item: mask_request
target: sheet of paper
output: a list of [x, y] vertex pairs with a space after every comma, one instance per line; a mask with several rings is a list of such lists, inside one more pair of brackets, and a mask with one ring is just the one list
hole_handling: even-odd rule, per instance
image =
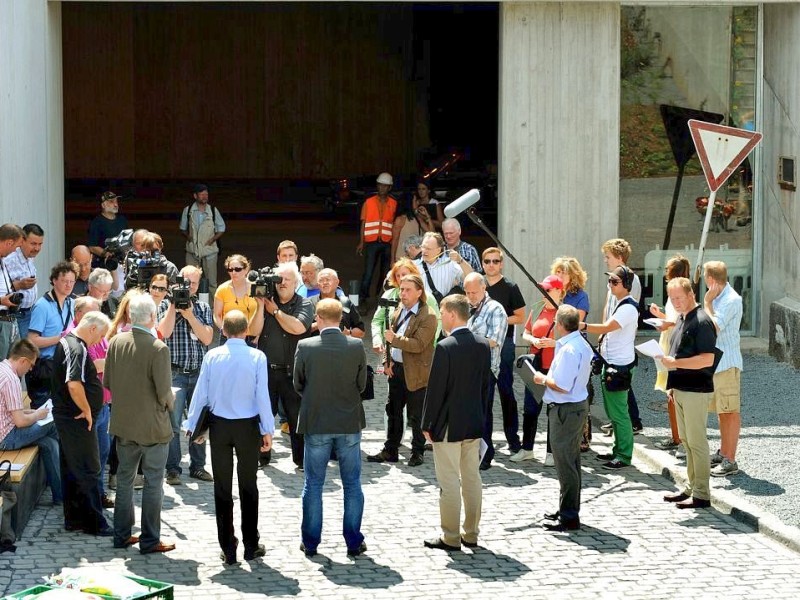
[[652, 326], [656, 328], [658, 328], [664, 325], [667, 321], [664, 319], [657, 318], [653, 317], [654, 318], [648, 318], [643, 320], [643, 322]]
[[10, 469], [12, 472], [16, 471], [20, 471], [24, 469], [27, 465], [23, 463], [11, 463], [11, 465]]
[[480, 451], [479, 449], [480, 456], [479, 461], [483, 461], [485, 455], [488, 450], [488, 445], [481, 437], [480, 444]]
[[180, 387], [176, 387], [172, 386], [171, 389], [174, 395], [178, 393], [182, 388]]
[[635, 349], [641, 353], [646, 356], [655, 358], [659, 357], [663, 357], [665, 353], [659, 344], [655, 339], [650, 339], [643, 343], [635, 346]]
[[49, 409], [48, 415], [44, 418], [37, 421], [38, 426], [43, 426], [53, 421], [53, 417], [52, 412], [53, 404], [52, 399], [48, 399], [42, 406]]

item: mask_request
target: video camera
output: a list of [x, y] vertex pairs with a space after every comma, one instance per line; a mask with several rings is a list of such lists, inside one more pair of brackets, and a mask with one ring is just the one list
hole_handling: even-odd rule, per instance
[[249, 296], [255, 298], [267, 298], [271, 299], [276, 296], [276, 285], [282, 281], [282, 276], [278, 274], [270, 267], [265, 267], [258, 270], [252, 270], [248, 273], [247, 278], [251, 285], [250, 286]]
[[398, 306], [400, 302], [397, 299], [381, 298], [378, 301], [378, 307], [383, 308], [393, 308]]
[[125, 229], [116, 236], [111, 238], [107, 238], [104, 242], [104, 257], [107, 253], [111, 255], [102, 259], [102, 267], [110, 271], [116, 270], [121, 262], [125, 260], [128, 253], [132, 247], [133, 229]]
[[181, 310], [188, 309], [191, 305], [191, 300], [190, 283], [180, 276], [176, 278], [176, 284], [171, 287], [171, 301], [174, 305], [176, 309]]
[[159, 252], [141, 252], [129, 251], [125, 257], [126, 271], [126, 276], [125, 285], [126, 289], [137, 287], [146, 289], [153, 277], [158, 274], [167, 274], [167, 259]]

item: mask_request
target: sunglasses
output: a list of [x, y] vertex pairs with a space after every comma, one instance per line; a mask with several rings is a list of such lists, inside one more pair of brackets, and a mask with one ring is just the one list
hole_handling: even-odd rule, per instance
[[244, 268], [246, 267], [228, 267], [227, 270], [227, 272], [231, 273], [232, 272], [241, 272], [246, 269]]
[[150, 289], [154, 291], [161, 292], [167, 292], [169, 288], [155, 285], [151, 285]]
[[483, 259], [483, 263], [486, 264], [500, 264], [502, 261], [502, 259]]
[[621, 283], [621, 280], [616, 278], [609, 278], [608, 281], [609, 284], [613, 286], [617, 285]]

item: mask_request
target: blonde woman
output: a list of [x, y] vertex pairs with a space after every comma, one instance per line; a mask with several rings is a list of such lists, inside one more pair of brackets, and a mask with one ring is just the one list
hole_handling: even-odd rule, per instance
[[[234, 254], [225, 259], [224, 266], [231, 279], [219, 285], [214, 296], [213, 317], [214, 323], [221, 331], [225, 314], [234, 309], [243, 312], [248, 320], [248, 324], [252, 323], [253, 318], [258, 309], [258, 304], [255, 299], [249, 296], [250, 283], [247, 279], [247, 275], [251, 268], [251, 263], [244, 255]], [[252, 335], [248, 325], [248, 336]], [[221, 337], [221, 342], [226, 338]]]

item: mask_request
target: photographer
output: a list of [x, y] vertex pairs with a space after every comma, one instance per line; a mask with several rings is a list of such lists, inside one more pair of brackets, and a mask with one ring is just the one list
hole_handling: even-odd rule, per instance
[[3, 264], [11, 281], [14, 290], [22, 293], [23, 297], [16, 312], [18, 329], [20, 338], [25, 338], [27, 334], [32, 308], [38, 297], [37, 274], [34, 260], [42, 248], [44, 236], [44, 232], [38, 224], [27, 224], [22, 228], [23, 238], [21, 245], [3, 260]]
[[[178, 271], [176, 265], [167, 259], [163, 252], [163, 241], [160, 235], [154, 232], [150, 232], [143, 237], [142, 244], [143, 251], [149, 253], [152, 260], [165, 270], [158, 270], [165, 273], [169, 281], [170, 285], [174, 285], [177, 281]], [[139, 282], [140, 286], [144, 282]]]
[[[173, 287], [171, 301], [160, 306], [157, 314], [158, 327], [170, 351], [173, 387], [179, 388], [175, 394], [175, 400], [171, 413], [173, 435], [166, 464], [166, 482], [171, 485], [180, 485], [181, 434], [180, 430], [184, 411], [193, 394], [203, 359], [213, 338], [212, 311], [208, 304], [197, 299], [197, 292], [202, 273], [198, 267], [187, 265], [179, 272], [185, 283]], [[213, 482], [213, 477], [205, 470], [206, 454], [206, 441], [201, 444], [189, 443], [190, 468], [189, 473], [191, 478]]]
[[[300, 395], [294, 389], [292, 371], [297, 343], [303, 338], [309, 329], [314, 317], [312, 303], [295, 292], [300, 276], [295, 263], [281, 263], [273, 271], [283, 279], [276, 286], [276, 298], [256, 298], [262, 310], [257, 310], [250, 326], [250, 332], [258, 338], [258, 346], [267, 356], [269, 371], [269, 390], [273, 414], [277, 413], [278, 404], [282, 401], [289, 424], [293, 460], [299, 469], [303, 469], [303, 454], [304, 450], [302, 436], [296, 433], [297, 421], [300, 403]], [[270, 460], [270, 452], [261, 454], [260, 465], [267, 465]]]
[[17, 329], [15, 325], [16, 317], [13, 313], [18, 307], [22, 299], [18, 296], [14, 296], [15, 292], [10, 276], [3, 263], [3, 259], [12, 253], [21, 243], [24, 231], [14, 224], [5, 224], [0, 227], [0, 270], [2, 274], [0, 278], [0, 359], [6, 359], [11, 346], [17, 337]]

